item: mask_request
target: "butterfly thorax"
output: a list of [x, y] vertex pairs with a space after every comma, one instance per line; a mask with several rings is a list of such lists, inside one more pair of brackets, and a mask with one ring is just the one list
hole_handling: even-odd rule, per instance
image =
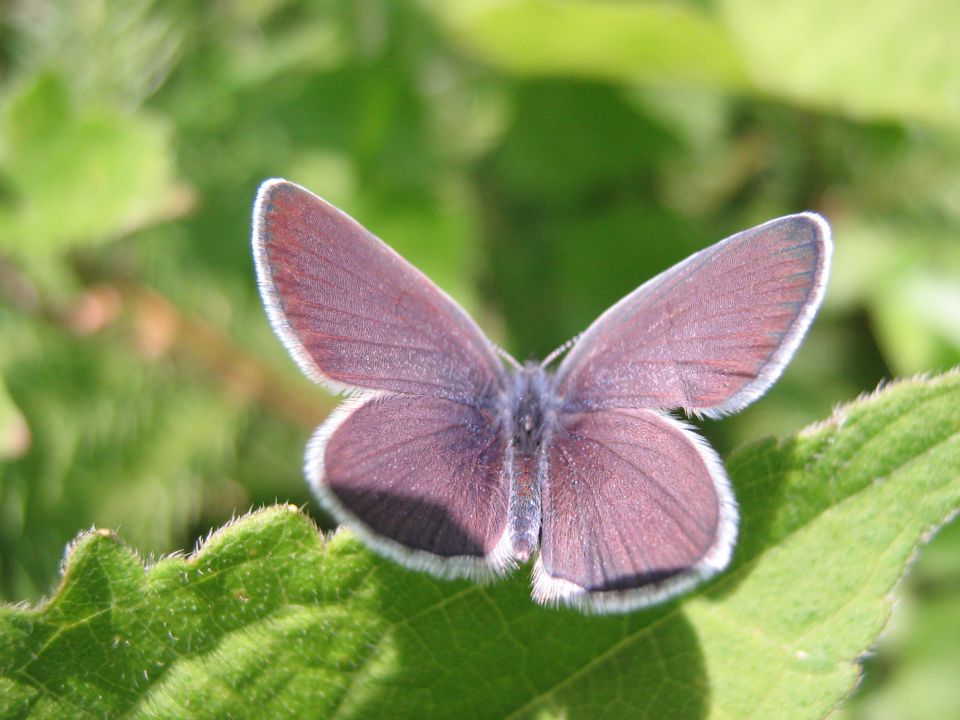
[[511, 400], [512, 409], [511, 416], [513, 426], [512, 445], [516, 454], [527, 456], [535, 455], [543, 443], [546, 427], [547, 405], [549, 394], [549, 377], [539, 364], [531, 362], [524, 365], [514, 377], [514, 384]]

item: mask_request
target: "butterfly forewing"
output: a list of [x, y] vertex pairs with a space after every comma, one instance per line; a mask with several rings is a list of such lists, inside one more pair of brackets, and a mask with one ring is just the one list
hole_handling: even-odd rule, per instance
[[830, 257], [829, 228], [823, 219], [809, 212], [781, 218], [735, 235], [696, 254], [635, 290], [601, 316], [579, 339], [558, 370], [557, 392], [567, 406], [578, 410], [616, 407], [682, 409], [713, 416], [737, 411], [756, 399], [774, 382], [797, 347], [822, 298]]
[[651, 410], [609, 409], [598, 411], [567, 413], [560, 417], [547, 453], [547, 474], [543, 483], [541, 552], [535, 568], [534, 597], [543, 603], [564, 603], [599, 612], [624, 610], [657, 602], [720, 570], [727, 564], [736, 535], [736, 506], [719, 458], [702, 440], [674, 419]]
[[503, 368], [495, 352], [471, 318], [417, 269], [348, 216], [301, 187], [285, 181], [266, 181], [259, 191], [254, 213], [254, 251], [260, 287], [274, 328], [305, 372], [335, 389], [356, 388], [441, 397], [476, 404], [503, 387]]

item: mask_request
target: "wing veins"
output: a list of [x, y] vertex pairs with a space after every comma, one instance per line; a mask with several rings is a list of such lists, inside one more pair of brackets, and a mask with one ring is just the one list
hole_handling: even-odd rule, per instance
[[[614, 450], [605, 442], [595, 438], [585, 436], [585, 440], [601, 447], [615, 458], [635, 471], [640, 478], [651, 480], [663, 496], [669, 497], [681, 511], [685, 515], [690, 519], [693, 525], [708, 535], [701, 522], [690, 514], [674, 494], [669, 491], [667, 487], [648, 474], [643, 471], [633, 462]], [[672, 521], [676, 527], [682, 531], [683, 527], [674, 514], [661, 499], [650, 494], [650, 496]], [[664, 454], [649, 446], [640, 446], [646, 450], [650, 450], [662, 458]], [[686, 533], [682, 533], [687, 541]]]

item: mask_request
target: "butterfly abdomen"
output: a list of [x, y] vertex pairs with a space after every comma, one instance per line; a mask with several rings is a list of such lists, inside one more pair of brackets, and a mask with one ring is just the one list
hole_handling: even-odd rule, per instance
[[510, 536], [513, 555], [521, 562], [525, 562], [539, 545], [541, 518], [541, 467], [544, 457], [543, 449], [551, 432], [553, 414], [549, 404], [549, 393], [550, 378], [539, 364], [529, 362], [515, 374], [509, 400], [511, 409], [509, 417], [512, 428], [512, 436], [508, 458], [511, 476], [509, 500]]

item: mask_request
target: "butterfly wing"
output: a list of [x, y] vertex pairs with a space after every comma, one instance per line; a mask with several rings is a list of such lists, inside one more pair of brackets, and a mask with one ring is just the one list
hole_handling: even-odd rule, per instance
[[559, 368], [555, 388], [567, 408], [594, 409], [616, 407], [682, 409], [714, 417], [738, 411], [763, 394], [777, 378], [797, 348], [823, 298], [831, 251], [829, 226], [819, 215], [804, 213], [780, 218], [730, 237], [694, 255], [641, 286], [605, 312], [578, 340]]
[[480, 577], [506, 570], [511, 564], [507, 536], [507, 488], [504, 437], [497, 419], [486, 411], [441, 398], [393, 395], [373, 398], [335, 413], [316, 433], [308, 450], [306, 471], [315, 491], [329, 509], [376, 549], [406, 565], [443, 575]]
[[317, 431], [307, 450], [306, 472], [323, 505], [376, 549], [408, 565], [446, 575], [477, 575], [505, 569], [510, 560], [497, 546], [507, 524], [507, 477], [502, 465], [507, 443], [500, 410], [504, 402], [505, 372], [493, 348], [470, 317], [424, 275], [351, 218], [303, 188], [282, 180], [271, 180], [262, 185], [255, 204], [253, 245], [258, 280], [272, 326], [306, 374], [336, 390], [347, 390], [359, 395], [339, 408]]
[[504, 370], [491, 345], [467, 313], [419, 271], [353, 219], [305, 189], [286, 181], [273, 179], [262, 184], [255, 203], [253, 247], [259, 285], [272, 326], [305, 373], [335, 390], [376, 390], [452, 399], [468, 404], [503, 387]]
[[736, 536], [737, 513], [733, 495], [719, 458], [709, 446], [680, 422], [656, 411], [640, 409], [608, 409], [562, 414], [547, 450], [543, 491], [541, 549], [534, 571], [534, 599], [547, 604], [564, 603], [597, 612], [623, 611], [655, 603], [684, 590], [727, 566]]

